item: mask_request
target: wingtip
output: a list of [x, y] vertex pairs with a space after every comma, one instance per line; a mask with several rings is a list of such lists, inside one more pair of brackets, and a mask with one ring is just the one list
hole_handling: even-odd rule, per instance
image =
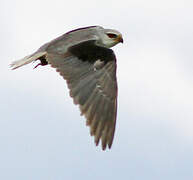
[[106, 149], [106, 144], [104, 145], [102, 145], [102, 150], [105, 151]]

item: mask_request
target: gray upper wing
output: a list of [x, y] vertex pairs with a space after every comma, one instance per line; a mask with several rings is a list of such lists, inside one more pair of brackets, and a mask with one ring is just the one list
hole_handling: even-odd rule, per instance
[[97, 40], [99, 31], [103, 30], [103, 28], [99, 26], [93, 26], [89, 27], [81, 28], [71, 31], [70, 31], [47, 43], [42, 46], [38, 51], [45, 51], [53, 53], [62, 54], [66, 53], [68, 49], [68, 48], [81, 43], [93, 40]]
[[95, 135], [95, 142], [97, 146], [101, 138], [102, 145], [103, 151], [108, 144], [109, 149], [112, 145], [114, 134], [116, 121], [117, 105], [117, 91], [116, 68], [116, 59], [114, 54], [112, 50], [100, 47], [96, 47], [93, 41], [89, 41], [74, 46], [68, 49], [68, 52], [64, 54], [60, 54], [52, 52], [48, 52], [46, 58], [49, 64], [57, 70], [64, 78], [67, 82], [68, 86], [70, 90], [70, 95], [73, 99], [75, 104], [79, 105], [81, 113], [85, 116], [87, 120], [87, 124], [90, 128], [91, 135]]

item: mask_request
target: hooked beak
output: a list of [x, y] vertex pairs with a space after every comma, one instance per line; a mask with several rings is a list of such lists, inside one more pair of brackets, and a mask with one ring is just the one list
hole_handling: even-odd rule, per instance
[[123, 39], [121, 35], [119, 35], [117, 39], [117, 41], [123, 43]]

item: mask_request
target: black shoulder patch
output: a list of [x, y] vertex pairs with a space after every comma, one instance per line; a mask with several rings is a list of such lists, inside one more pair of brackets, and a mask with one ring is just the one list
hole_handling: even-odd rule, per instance
[[77, 45], [71, 47], [69, 50], [72, 54], [76, 56], [83, 61], [88, 61], [92, 63], [100, 59], [100, 60], [105, 62], [106, 64], [109, 60], [110, 61], [116, 60], [114, 53], [112, 50], [104, 47], [97, 46], [96, 47], [94, 39], [90, 41], [81, 43]]

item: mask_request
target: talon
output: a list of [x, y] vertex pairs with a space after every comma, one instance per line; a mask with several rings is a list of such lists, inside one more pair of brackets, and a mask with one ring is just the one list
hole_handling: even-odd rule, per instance
[[43, 65], [40, 63], [36, 65], [33, 69], [37, 68], [39, 65]]
[[44, 66], [48, 64], [48, 63], [45, 58], [46, 57], [41, 57], [40, 59], [39, 57], [40, 63], [35, 66], [34, 69], [38, 67], [39, 65]]

